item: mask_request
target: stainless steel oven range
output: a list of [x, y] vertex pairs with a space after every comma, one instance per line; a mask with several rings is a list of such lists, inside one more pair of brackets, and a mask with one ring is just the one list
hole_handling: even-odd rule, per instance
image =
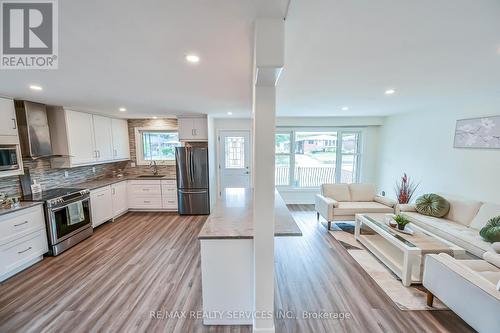
[[90, 191], [86, 189], [61, 188], [42, 192], [39, 194], [33, 194], [22, 199], [25, 201], [44, 201], [45, 215], [49, 248], [49, 255], [56, 256], [62, 252], [83, 240], [91, 236], [93, 232], [91, 217], [90, 196]]

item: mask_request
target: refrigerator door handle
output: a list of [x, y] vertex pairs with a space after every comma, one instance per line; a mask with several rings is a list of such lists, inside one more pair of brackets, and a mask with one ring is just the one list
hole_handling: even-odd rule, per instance
[[208, 192], [206, 190], [202, 191], [188, 191], [180, 190], [181, 189], [177, 190], [181, 193], [186, 194], [203, 194]]

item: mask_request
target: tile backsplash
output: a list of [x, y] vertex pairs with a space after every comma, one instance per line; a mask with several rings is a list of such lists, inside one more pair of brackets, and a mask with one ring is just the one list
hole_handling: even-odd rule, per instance
[[[39, 160], [23, 159], [24, 168], [29, 170], [32, 180], [35, 180], [42, 185], [42, 189], [45, 190], [61, 187], [70, 187], [82, 182], [112, 176], [113, 172], [117, 172], [121, 169], [124, 170], [129, 162], [117, 162], [113, 163], [64, 169], [55, 169], [51, 168], [50, 159], [37, 159]], [[18, 176], [10, 177], [0, 178], [0, 192], [5, 193], [9, 196], [21, 196], [21, 188]], [[68, 173], [67, 178], [64, 172]], [[95, 167], [95, 173], [93, 170]]]

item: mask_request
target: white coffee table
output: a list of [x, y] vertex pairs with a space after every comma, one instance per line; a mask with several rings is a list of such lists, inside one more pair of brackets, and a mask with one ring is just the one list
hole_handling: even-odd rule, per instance
[[[458, 258], [465, 256], [465, 250], [419, 227], [412, 223], [409, 224], [410, 228], [414, 230], [414, 234], [410, 235], [397, 231], [389, 226], [385, 221], [387, 214], [356, 214], [355, 235], [355, 239], [360, 242], [374, 255], [380, 260], [399, 277], [401, 278], [404, 286], [409, 286], [413, 283], [422, 283], [424, 258], [426, 254], [447, 253], [452, 256]], [[374, 234], [362, 234], [361, 229], [362, 226], [372, 230]]]

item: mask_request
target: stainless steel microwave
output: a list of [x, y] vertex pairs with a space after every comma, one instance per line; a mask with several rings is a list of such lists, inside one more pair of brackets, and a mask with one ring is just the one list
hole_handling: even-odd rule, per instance
[[18, 162], [18, 153], [17, 146], [15, 145], [0, 145], [0, 171], [17, 170], [21, 167], [19, 165]]

